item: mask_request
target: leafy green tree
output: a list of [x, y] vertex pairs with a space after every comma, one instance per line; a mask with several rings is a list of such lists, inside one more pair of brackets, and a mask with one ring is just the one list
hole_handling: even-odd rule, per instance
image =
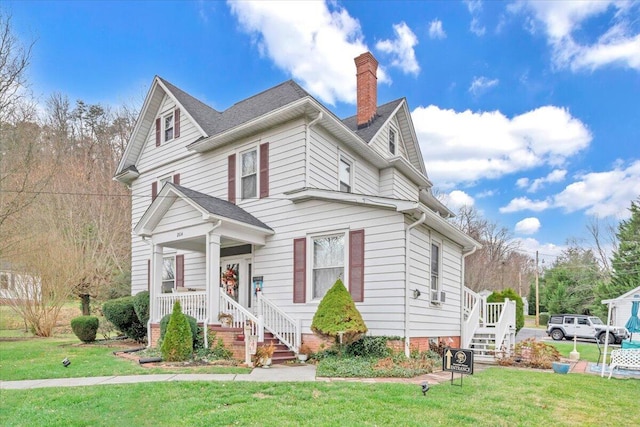
[[640, 286], [640, 196], [636, 201], [632, 201], [630, 209], [631, 215], [629, 219], [621, 221], [618, 227], [617, 237], [619, 242], [618, 247], [613, 254], [612, 260], [613, 276], [610, 282], [606, 283], [601, 283], [596, 289], [595, 294], [594, 311], [602, 317], [605, 317], [607, 313], [607, 307], [601, 303], [602, 300], [615, 298], [639, 286]]
[[524, 327], [524, 305], [521, 297], [511, 288], [507, 288], [502, 291], [497, 291], [493, 293], [487, 298], [487, 302], [504, 302], [507, 298], [512, 301], [516, 301], [516, 332], [517, 332]]
[[363, 334], [367, 332], [367, 328], [351, 296], [339, 278], [332, 287], [325, 295], [321, 301], [315, 314], [312, 322], [311, 329], [314, 333], [324, 337], [338, 340], [342, 332], [342, 344], [349, 344], [359, 339]]
[[193, 350], [193, 339], [190, 325], [187, 319], [181, 310], [180, 302], [176, 301], [173, 306], [173, 310], [161, 348], [162, 357], [166, 361], [186, 361], [191, 357]]

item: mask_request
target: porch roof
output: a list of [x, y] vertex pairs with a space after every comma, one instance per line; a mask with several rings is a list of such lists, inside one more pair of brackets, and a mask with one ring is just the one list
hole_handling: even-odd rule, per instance
[[135, 233], [142, 236], [150, 236], [162, 218], [167, 212], [176, 199], [181, 198], [202, 214], [203, 221], [210, 222], [221, 220], [254, 230], [263, 235], [271, 235], [275, 232], [267, 225], [243, 209], [232, 203], [167, 181], [134, 229]]

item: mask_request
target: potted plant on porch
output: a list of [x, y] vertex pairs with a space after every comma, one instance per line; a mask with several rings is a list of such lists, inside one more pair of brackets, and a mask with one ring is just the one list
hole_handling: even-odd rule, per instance
[[229, 313], [222, 312], [218, 314], [218, 319], [223, 327], [231, 327], [233, 320], [233, 315]]

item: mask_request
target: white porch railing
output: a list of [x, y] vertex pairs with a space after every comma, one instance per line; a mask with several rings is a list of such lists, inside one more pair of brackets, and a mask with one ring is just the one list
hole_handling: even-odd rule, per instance
[[485, 306], [483, 320], [484, 326], [496, 326], [499, 322], [502, 315], [503, 308], [504, 304], [502, 303], [487, 303], [483, 301]]
[[506, 298], [504, 303], [491, 303], [494, 304], [500, 304], [503, 308], [497, 323], [495, 325], [495, 349], [497, 352], [503, 349], [508, 353], [510, 353], [512, 344], [511, 339], [512, 330], [515, 331], [516, 303]]
[[173, 313], [172, 312], [175, 301], [180, 301], [182, 312], [193, 317], [199, 322], [203, 322], [208, 318], [207, 301], [207, 295], [206, 291], [198, 291], [194, 292], [170, 293], [157, 295], [153, 318], [155, 322], [159, 322], [165, 315]]
[[465, 287], [463, 291], [463, 311], [465, 319], [462, 324], [462, 348], [469, 349], [474, 334], [479, 324], [482, 304], [480, 303], [482, 299], [480, 296], [469, 289]]
[[300, 320], [291, 317], [264, 296], [259, 291], [258, 296], [258, 315], [264, 319], [264, 327], [268, 330], [284, 344], [288, 346], [292, 351], [297, 352], [301, 344], [301, 327]]
[[261, 316], [256, 316], [223, 292], [220, 292], [220, 313], [226, 313], [232, 315], [232, 321], [231, 326], [235, 328], [244, 328], [247, 323], [251, 326], [251, 335], [257, 335], [259, 343], [260, 342], [264, 341], [264, 324]]

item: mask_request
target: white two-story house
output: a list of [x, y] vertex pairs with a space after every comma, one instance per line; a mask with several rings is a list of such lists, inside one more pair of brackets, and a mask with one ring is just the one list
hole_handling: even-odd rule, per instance
[[249, 322], [260, 337], [265, 328], [295, 351], [301, 339], [314, 345], [310, 325], [322, 296], [340, 277], [349, 290], [371, 334], [405, 337], [405, 348], [426, 348], [429, 339], [446, 339], [451, 345], [460, 345], [464, 320], [463, 305], [464, 258], [480, 245], [446, 220], [452, 213], [433, 196], [406, 99], [399, 99], [377, 106], [377, 60], [368, 52], [355, 59], [357, 80], [357, 114], [342, 120], [291, 80], [239, 102], [223, 111], [217, 111], [159, 77], [155, 77], [114, 178], [132, 189], [132, 294], [149, 289], [151, 301], [151, 343], [157, 339], [155, 326], [179, 298], [184, 311], [207, 325], [218, 325], [220, 312], [232, 314], [235, 327]]

